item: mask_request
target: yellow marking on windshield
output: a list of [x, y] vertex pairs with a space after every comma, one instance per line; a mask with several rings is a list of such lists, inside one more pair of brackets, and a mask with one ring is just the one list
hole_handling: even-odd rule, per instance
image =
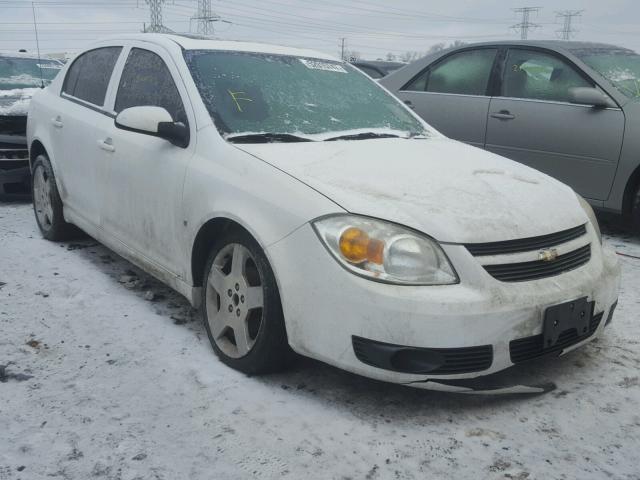
[[232, 92], [231, 90], [227, 90], [229, 94], [233, 100], [239, 112], [243, 113], [243, 110], [239, 102], [240, 101], [245, 101], [252, 102], [253, 100], [249, 98], [243, 97], [240, 95], [246, 95], [246, 92], [239, 91], [237, 92]]

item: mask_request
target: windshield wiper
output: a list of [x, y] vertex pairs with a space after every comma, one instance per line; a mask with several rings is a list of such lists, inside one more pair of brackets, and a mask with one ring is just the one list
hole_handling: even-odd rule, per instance
[[305, 142], [314, 141], [310, 139], [291, 134], [281, 133], [252, 133], [250, 134], [243, 134], [227, 137], [227, 140], [232, 143], [282, 143]]
[[402, 138], [400, 135], [389, 133], [363, 132], [362, 133], [350, 134], [327, 138], [325, 141], [348, 140], [361, 140], [381, 138]]

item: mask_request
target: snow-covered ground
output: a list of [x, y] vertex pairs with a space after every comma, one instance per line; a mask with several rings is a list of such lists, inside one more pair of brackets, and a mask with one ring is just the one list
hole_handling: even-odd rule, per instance
[[[514, 374], [525, 382], [555, 382], [559, 388], [545, 395], [501, 397], [444, 394], [379, 383], [345, 373], [313, 361], [301, 359], [288, 373], [251, 379], [218, 363], [199, 319], [187, 302], [89, 238], [59, 245], [41, 239], [29, 204], [0, 204], [0, 480], [35, 479], [240, 479], [244, 478], [339, 479], [509, 478], [514, 479], [640, 479], [640, 259], [621, 256], [624, 277], [618, 313], [602, 339], [562, 358], [531, 363]], [[640, 241], [613, 230], [606, 238], [620, 253], [640, 257]]]

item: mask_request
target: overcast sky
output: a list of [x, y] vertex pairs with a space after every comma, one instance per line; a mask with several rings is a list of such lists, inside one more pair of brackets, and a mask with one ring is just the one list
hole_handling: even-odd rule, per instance
[[[510, 26], [519, 22], [521, 18], [511, 9], [528, 5], [541, 7], [540, 12], [531, 16], [531, 22], [541, 25], [530, 33], [530, 39], [555, 39], [562, 24], [556, 18], [557, 10], [584, 10], [581, 17], [574, 20], [575, 32], [574, 39], [612, 43], [640, 50], [640, 3], [636, 0], [541, 0], [531, 4], [507, 0], [299, 0], [212, 0], [213, 9], [225, 22], [215, 22], [215, 36], [224, 39], [251, 40], [311, 48], [339, 55], [341, 38], [345, 38], [347, 48], [360, 53], [363, 58], [373, 59], [385, 56], [387, 52], [424, 51], [436, 43], [458, 40], [471, 42], [520, 37]], [[149, 20], [149, 10], [144, 0], [43, 0], [34, 2], [41, 50], [45, 52], [76, 51], [92, 40], [111, 33], [140, 31]], [[25, 0], [0, 0], [0, 51], [17, 51], [20, 47], [35, 52], [32, 2]], [[163, 18], [165, 26], [177, 32], [196, 31], [196, 23], [189, 20], [196, 12], [197, 0], [165, 0]]]

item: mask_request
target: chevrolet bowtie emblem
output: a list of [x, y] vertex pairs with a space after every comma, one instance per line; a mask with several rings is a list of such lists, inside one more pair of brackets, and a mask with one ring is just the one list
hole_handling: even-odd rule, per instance
[[542, 250], [539, 254], [539, 259], [542, 261], [546, 262], [550, 262], [555, 261], [558, 257], [559, 255], [557, 249], [544, 249], [546, 250]]

